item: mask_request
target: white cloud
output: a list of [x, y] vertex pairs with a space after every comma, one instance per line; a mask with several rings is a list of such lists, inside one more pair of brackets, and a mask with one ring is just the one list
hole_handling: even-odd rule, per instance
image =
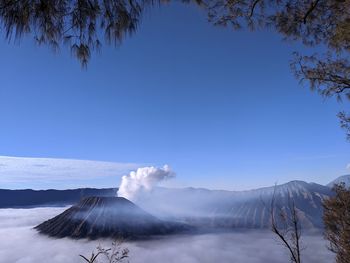
[[[0, 185], [7, 183], [26, 183], [41, 182], [47, 180], [61, 182], [69, 180], [69, 181], [80, 180], [88, 180], [106, 177], [120, 176], [140, 166], [140, 165], [132, 163], [119, 163], [94, 161], [67, 159], [41, 158], [13, 157], [0, 156]], [[114, 185], [110, 187], [117, 187]]]
[[171, 178], [175, 177], [175, 173], [172, 171], [168, 165], [164, 165], [162, 168], [153, 167], [153, 166], [149, 167], [145, 167], [139, 168], [135, 171], [131, 171], [128, 175], [123, 175], [121, 183], [118, 192], [118, 196], [127, 198], [127, 199], [135, 201], [140, 193], [144, 192], [148, 192], [152, 190], [156, 186], [163, 181]]
[[[141, 241], [123, 244], [130, 250], [130, 263], [142, 263], [146, 262], [159, 263], [207, 263], [218, 262], [271, 263], [288, 262], [288, 255], [280, 244], [274, 238], [270, 231], [250, 231], [230, 233], [194, 235], [187, 235], [167, 237], [150, 241]], [[0, 222], [7, 222], [0, 225], [0, 262], [23, 263], [42, 263], [50, 261], [52, 263], [83, 263], [78, 254], [90, 255], [91, 251], [100, 243], [104, 246], [109, 246], [112, 241], [106, 240], [93, 241], [49, 238], [38, 234], [32, 227], [60, 212], [63, 208], [38, 208], [34, 209], [0, 209]], [[303, 252], [303, 262], [311, 262], [326, 263], [334, 261], [334, 256], [326, 249], [326, 243], [320, 234], [313, 235], [303, 235], [303, 244], [307, 247]]]
[[349, 171], [350, 169], [350, 162], [346, 167]]

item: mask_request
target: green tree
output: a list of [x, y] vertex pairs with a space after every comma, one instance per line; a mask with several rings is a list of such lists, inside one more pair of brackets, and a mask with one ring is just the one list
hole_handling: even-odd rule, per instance
[[[349, 60], [350, 42], [350, 0], [311, 0], [307, 1], [295, 0], [209, 0], [208, 8], [210, 21], [217, 25], [230, 25], [236, 28], [240, 28], [245, 25], [254, 30], [261, 28], [272, 28], [279, 33], [287, 40], [301, 41], [305, 45], [324, 52], [309, 55], [295, 54], [291, 67], [295, 75], [301, 83], [305, 83], [313, 90], [315, 90], [325, 97], [330, 97], [334, 96], [339, 100], [350, 100], [350, 64]], [[347, 132], [347, 137], [350, 141], [350, 115], [344, 112], [338, 114], [341, 121], [341, 125]]]
[[116, 44], [120, 42], [126, 34], [130, 34], [135, 31], [139, 22], [144, 3], [136, 0], [122, 1], [104, 0], [25, 0], [0, 0], [0, 21], [3, 32], [8, 40], [20, 40], [24, 34], [29, 34], [33, 35], [38, 44], [44, 44], [48, 45], [55, 51], [65, 44], [69, 46], [73, 55], [85, 66], [90, 58], [91, 52], [99, 50], [101, 46], [101, 37], [104, 37], [107, 43], [112, 43]]
[[344, 184], [339, 185], [335, 185], [333, 189], [334, 189], [335, 195], [332, 197], [324, 201], [324, 214], [323, 218], [325, 226], [325, 231], [324, 233], [325, 237], [329, 242], [329, 249], [336, 254], [336, 263], [346, 263], [350, 262], [350, 190], [346, 188]]
[[[295, 54], [291, 67], [296, 77], [311, 88], [326, 97], [336, 96], [340, 100], [350, 100], [350, 64], [349, 60], [350, 42], [350, 0], [195, 0], [194, 2], [202, 7], [208, 14], [209, 21], [216, 25], [231, 26], [235, 29], [248, 28], [255, 30], [263, 28], [272, 28], [283, 36], [287, 40], [299, 41], [305, 45], [320, 51], [312, 54]], [[142, 14], [147, 7], [168, 1], [140, 0], [17, 0], [0, 0], [0, 28], [8, 40], [19, 39], [25, 34], [32, 34], [39, 44], [46, 44], [56, 50], [65, 44], [69, 46], [72, 53], [86, 67], [92, 52], [100, 50], [104, 38], [107, 44], [119, 44], [125, 36], [135, 32], [141, 20]], [[342, 111], [339, 115], [341, 122], [341, 126], [347, 130], [348, 139], [350, 139], [350, 115]], [[191, 2], [191, 0], [182, 0], [182, 2]]]

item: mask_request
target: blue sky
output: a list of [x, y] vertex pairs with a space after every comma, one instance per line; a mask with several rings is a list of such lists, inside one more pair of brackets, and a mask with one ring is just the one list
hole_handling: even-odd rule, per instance
[[[345, 107], [334, 100], [326, 100], [299, 85], [290, 71], [289, 64], [292, 51], [303, 49], [295, 43], [283, 42], [279, 36], [271, 32], [234, 31], [228, 28], [217, 28], [208, 23], [204, 12], [188, 5], [175, 4], [153, 9], [146, 14], [138, 32], [117, 48], [104, 47], [100, 55], [94, 55], [86, 70], [82, 70], [78, 62], [64, 49], [58, 54], [54, 54], [45, 47], [37, 47], [30, 38], [19, 44], [9, 44], [4, 40], [0, 42], [0, 155], [14, 156], [63, 158], [157, 165], [169, 164], [177, 174], [177, 179], [172, 183], [177, 186], [195, 186], [239, 190], [271, 185], [277, 182], [281, 183], [294, 179], [324, 183], [350, 171], [345, 168], [350, 161], [350, 147], [336, 117], [337, 112]], [[18, 188], [30, 188], [32, 184], [28, 182], [2, 186]], [[95, 181], [94, 186], [107, 186], [103, 179]], [[40, 188], [51, 187], [50, 182], [41, 182]]]

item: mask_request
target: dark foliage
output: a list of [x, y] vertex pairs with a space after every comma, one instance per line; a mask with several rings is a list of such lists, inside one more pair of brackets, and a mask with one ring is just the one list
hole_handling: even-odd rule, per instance
[[325, 234], [324, 232], [325, 237], [329, 242], [329, 248], [332, 252], [336, 253], [336, 263], [346, 263], [350, 262], [350, 197], [350, 190], [346, 188], [344, 184], [334, 185], [335, 196], [324, 201], [324, 214]]
[[295, 263], [301, 263], [301, 252], [302, 248], [301, 243], [301, 224], [297, 209], [293, 200], [290, 193], [288, 193], [288, 206], [279, 207], [276, 203], [276, 196], [274, 192], [271, 202], [270, 212], [271, 224], [271, 229], [281, 243], [287, 250], [290, 258], [290, 262]]
[[120, 241], [114, 241], [111, 248], [105, 248], [100, 245], [97, 248], [97, 252], [92, 252], [90, 257], [85, 257], [84, 255], [80, 255], [80, 257], [85, 261], [83, 262], [94, 263], [100, 262], [102, 261], [97, 261], [98, 259], [103, 258], [103, 262], [110, 263], [125, 262], [129, 262], [127, 260], [129, 256], [129, 250], [126, 248], [122, 248], [122, 242]]
[[[350, 0], [310, 0], [306, 1], [298, 0], [194, 0], [208, 12], [209, 21], [216, 25], [231, 26], [236, 29], [248, 26], [252, 30], [263, 28], [271, 28], [281, 34], [285, 39], [299, 41], [308, 46], [317, 46], [319, 50], [324, 50], [325, 54], [297, 55], [292, 64], [292, 68], [297, 78], [303, 82], [307, 82], [311, 89], [317, 91], [324, 96], [350, 97], [349, 92], [349, 82], [350, 20]], [[25, 34], [33, 35], [39, 44], [49, 45], [53, 50], [57, 50], [66, 43], [75, 57], [79, 59], [82, 65], [86, 66], [93, 51], [98, 51], [101, 47], [103, 37], [107, 44], [119, 44], [126, 36], [135, 32], [141, 20], [142, 15], [146, 7], [167, 2], [166, 0], [25, 0], [0, 0], [0, 28], [8, 40], [19, 39]], [[349, 123], [349, 118], [341, 118], [342, 127], [350, 134]], [[182, 0], [182, 2], [191, 2], [191, 0]]]
[[[271, 28], [277, 31], [287, 40], [294, 40], [301, 41], [304, 45], [312, 47], [317, 46], [319, 50], [324, 50], [325, 54], [302, 55], [296, 54], [291, 66], [297, 78], [302, 82], [307, 83], [312, 90], [318, 91], [321, 95], [326, 97], [335, 96], [339, 99], [343, 97], [350, 101], [350, 64], [349, 60], [350, 42], [350, 0], [312, 0], [308, 1], [292, 0], [208, 0], [209, 17], [212, 22], [217, 25], [232, 26], [236, 29], [244, 26], [248, 26], [252, 29], [263, 28]], [[350, 119], [340, 112], [341, 121], [341, 125], [347, 132], [349, 139], [350, 127]]]
[[101, 46], [101, 37], [104, 37], [107, 43], [112, 43], [116, 44], [120, 43], [125, 36], [132, 33], [136, 30], [141, 18], [141, 13], [144, 7], [150, 1], [138, 0], [60, 0], [0, 0], [0, 17], [1, 29], [4, 30], [5, 36], [8, 40], [15, 39], [19, 39], [25, 34], [29, 33], [33, 35], [38, 43], [49, 45], [55, 52], [63, 44], [69, 45], [72, 53], [85, 67], [92, 53], [90, 52], [99, 50]]

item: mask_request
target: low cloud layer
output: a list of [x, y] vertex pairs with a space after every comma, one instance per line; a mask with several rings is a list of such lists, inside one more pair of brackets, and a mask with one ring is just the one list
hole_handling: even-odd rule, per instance
[[[142, 263], [146, 262], [161, 263], [209, 263], [216, 262], [273, 263], [283, 263], [288, 261], [288, 256], [283, 248], [269, 231], [255, 231], [198, 235], [175, 236], [149, 241], [126, 243], [122, 245], [130, 250], [130, 263]], [[45, 263], [49, 258], [51, 263], [78, 263], [82, 261], [78, 254], [89, 255], [97, 245], [110, 246], [111, 240], [94, 241], [63, 239], [54, 239], [38, 234], [32, 227], [41, 222], [64, 210], [60, 208], [37, 208], [35, 209], [0, 209], [0, 256], [1, 262], [22, 263]], [[306, 247], [303, 253], [303, 263], [326, 263], [333, 262], [334, 257], [326, 248], [326, 243], [320, 234], [310, 236], [304, 236], [303, 243]]]
[[123, 176], [119, 189], [118, 194], [119, 197], [124, 197], [130, 200], [135, 201], [137, 200], [138, 196], [142, 193], [146, 192], [150, 192], [153, 188], [163, 181], [171, 178], [175, 177], [175, 173], [172, 171], [168, 165], [164, 165], [162, 168], [152, 167], [154, 166], [148, 167], [139, 168], [135, 171], [130, 172], [128, 175]]
[[0, 185], [3, 187], [22, 188], [19, 186], [25, 185], [27, 189], [29, 185], [34, 187], [37, 185], [41, 186], [45, 180], [51, 183], [47, 186], [43, 185], [43, 189], [51, 186], [49, 185], [56, 185], [65, 184], [75, 185], [74, 182], [93, 180], [96, 179], [120, 176], [132, 170], [136, 169], [141, 165], [130, 163], [120, 163], [106, 162], [68, 159], [38, 158], [14, 157], [0, 156]]

